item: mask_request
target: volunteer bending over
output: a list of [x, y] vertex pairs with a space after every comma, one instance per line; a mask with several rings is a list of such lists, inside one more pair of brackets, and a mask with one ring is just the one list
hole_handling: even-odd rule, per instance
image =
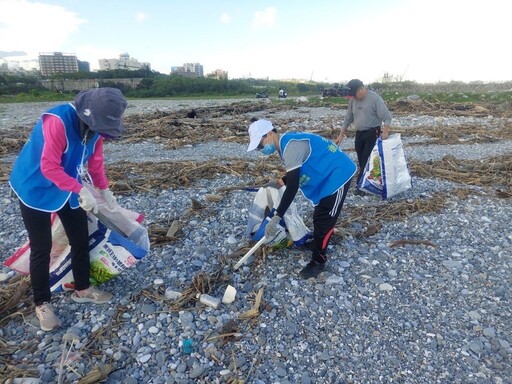
[[261, 119], [249, 125], [250, 143], [247, 151], [258, 150], [265, 155], [270, 155], [277, 151], [284, 163], [287, 175], [283, 179], [286, 184], [286, 189], [273, 217], [265, 228], [265, 237], [270, 238], [274, 237], [280, 229], [279, 222], [287, 210], [300, 188], [306, 198], [311, 201], [314, 206], [313, 223], [314, 227], [312, 257], [309, 263], [300, 271], [300, 275], [306, 279], [318, 276], [325, 268], [327, 259], [326, 251], [338, 217], [341, 211], [351, 179], [356, 171], [356, 164], [331, 141], [315, 134], [307, 133], [294, 133], [290, 132], [280, 135], [270, 121]]
[[122, 119], [127, 103], [121, 92], [113, 88], [99, 88], [80, 92], [72, 103], [59, 105], [42, 114], [15, 163], [9, 181], [11, 187], [19, 198], [22, 218], [28, 233], [30, 248], [30, 276], [37, 316], [42, 330], [47, 331], [60, 327], [61, 323], [52, 308], [49, 278], [50, 254], [52, 246], [51, 213], [55, 212], [59, 216], [68, 238], [71, 249], [70, 253], [75, 289], [71, 297], [76, 302], [108, 303], [113, 295], [100, 290], [89, 284], [90, 269], [87, 216], [86, 211], [97, 212], [97, 202], [88, 189], [81, 185], [87, 163], [88, 172], [95, 186], [100, 189], [103, 196], [109, 207], [115, 207], [115, 198], [108, 188], [109, 182], [104, 172], [103, 149], [104, 137], [114, 138], [120, 136], [125, 130]]

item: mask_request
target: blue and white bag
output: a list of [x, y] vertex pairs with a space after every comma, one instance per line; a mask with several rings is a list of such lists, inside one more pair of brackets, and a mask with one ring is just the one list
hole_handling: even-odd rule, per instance
[[[257, 242], [264, 236], [264, 229], [269, 220], [273, 215], [273, 210], [278, 207], [286, 187], [284, 186], [279, 189], [271, 187], [261, 187], [257, 192], [252, 206], [249, 210], [248, 224], [246, 230], [246, 236]], [[280, 223], [286, 230], [287, 236], [294, 245], [298, 246], [302, 245], [311, 238], [311, 234], [308, 228], [304, 223], [297, 210], [296, 204], [293, 201], [285, 214]]]
[[[90, 188], [98, 203], [99, 214], [104, 222], [91, 213], [87, 213], [89, 238], [90, 274], [90, 280], [93, 285], [98, 285], [110, 280], [124, 271], [132, 267], [149, 252], [150, 246], [148, 231], [141, 223], [144, 218], [142, 214], [125, 209], [116, 204], [113, 209], [109, 209], [98, 191], [84, 183], [86, 187]], [[49, 276], [50, 288], [52, 292], [74, 290], [74, 281], [71, 264], [70, 247], [64, 228], [55, 212], [51, 216], [52, 228], [52, 247], [50, 255], [50, 270]], [[27, 240], [16, 252], [5, 261], [4, 265], [22, 274], [29, 274], [30, 266], [30, 245]]]
[[392, 197], [412, 188], [411, 178], [406, 161], [400, 134], [392, 134], [385, 140], [378, 138], [376, 144], [371, 153], [362, 176], [358, 183], [358, 189], [381, 196], [383, 200]]

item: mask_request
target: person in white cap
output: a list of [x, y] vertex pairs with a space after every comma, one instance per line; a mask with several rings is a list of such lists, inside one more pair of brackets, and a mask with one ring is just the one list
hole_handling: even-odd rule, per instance
[[103, 142], [105, 137], [114, 138], [119, 137], [125, 130], [122, 119], [127, 103], [121, 92], [113, 88], [98, 88], [80, 92], [72, 103], [61, 104], [43, 113], [34, 127], [29, 139], [22, 149], [14, 165], [9, 181], [11, 187], [19, 199], [20, 209], [23, 221], [28, 233], [30, 249], [30, 276], [37, 316], [44, 331], [49, 331], [59, 327], [61, 322], [52, 309], [49, 279], [50, 253], [52, 245], [51, 214], [56, 213], [61, 220], [71, 247], [71, 260], [75, 289], [70, 298], [77, 302], [108, 303], [113, 295], [90, 285], [89, 237], [86, 211], [97, 212], [97, 202], [89, 190], [81, 184], [86, 165], [94, 186], [99, 189], [109, 207], [113, 207], [117, 201], [109, 188], [109, 182], [105, 174], [103, 156]]
[[270, 221], [265, 228], [265, 237], [272, 238], [279, 230], [278, 225], [300, 188], [304, 195], [314, 206], [312, 256], [310, 261], [299, 273], [305, 279], [317, 277], [325, 268], [327, 259], [326, 251], [338, 217], [341, 211], [351, 179], [356, 171], [356, 165], [335, 143], [323, 137], [310, 133], [288, 132], [280, 135], [269, 120], [260, 119], [252, 123], [249, 128], [250, 141], [248, 151], [258, 150], [265, 155], [270, 155], [277, 152], [283, 161], [286, 172], [286, 176], [281, 179], [286, 183], [286, 188], [279, 205]]

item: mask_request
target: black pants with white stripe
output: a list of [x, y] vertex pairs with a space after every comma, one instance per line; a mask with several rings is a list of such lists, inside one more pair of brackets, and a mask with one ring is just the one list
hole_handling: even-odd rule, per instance
[[312, 258], [316, 261], [322, 263], [326, 263], [326, 250], [334, 230], [334, 227], [341, 211], [350, 184], [350, 180], [346, 184], [335, 193], [320, 200], [319, 204], [315, 207], [313, 217], [314, 234], [313, 251]]

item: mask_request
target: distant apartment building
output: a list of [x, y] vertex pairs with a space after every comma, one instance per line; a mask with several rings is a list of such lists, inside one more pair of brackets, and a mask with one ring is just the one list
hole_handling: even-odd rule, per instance
[[200, 77], [204, 77], [203, 67], [201, 64], [197, 63], [186, 63], [182, 65], [184, 66], [176, 67], [172, 67], [171, 70], [171, 74], [175, 74], [180, 75], [186, 77], [193, 78]]
[[90, 63], [86, 61], [82, 61], [78, 60], [79, 73], [80, 72], [90, 72]]
[[3, 59], [0, 59], [0, 73], [8, 73], [9, 71], [9, 69], [7, 61]]
[[127, 53], [122, 53], [118, 59], [100, 59], [99, 62], [100, 70], [113, 70], [120, 69], [135, 70], [146, 69], [144, 68], [150, 69], [150, 63], [142, 63], [137, 60], [133, 58]]
[[217, 69], [215, 70], [209, 74], [207, 75], [210, 77], [217, 79], [227, 79], [228, 77], [228, 72], [220, 69]]
[[39, 61], [40, 71], [43, 76], [48, 76], [56, 74], [65, 73], [73, 73], [79, 71], [78, 62], [76, 55], [71, 53], [54, 52], [50, 53], [39, 53]]
[[195, 73], [197, 77], [204, 77], [203, 67], [204, 66], [198, 63], [185, 63], [183, 66], [187, 72], [193, 72]]

